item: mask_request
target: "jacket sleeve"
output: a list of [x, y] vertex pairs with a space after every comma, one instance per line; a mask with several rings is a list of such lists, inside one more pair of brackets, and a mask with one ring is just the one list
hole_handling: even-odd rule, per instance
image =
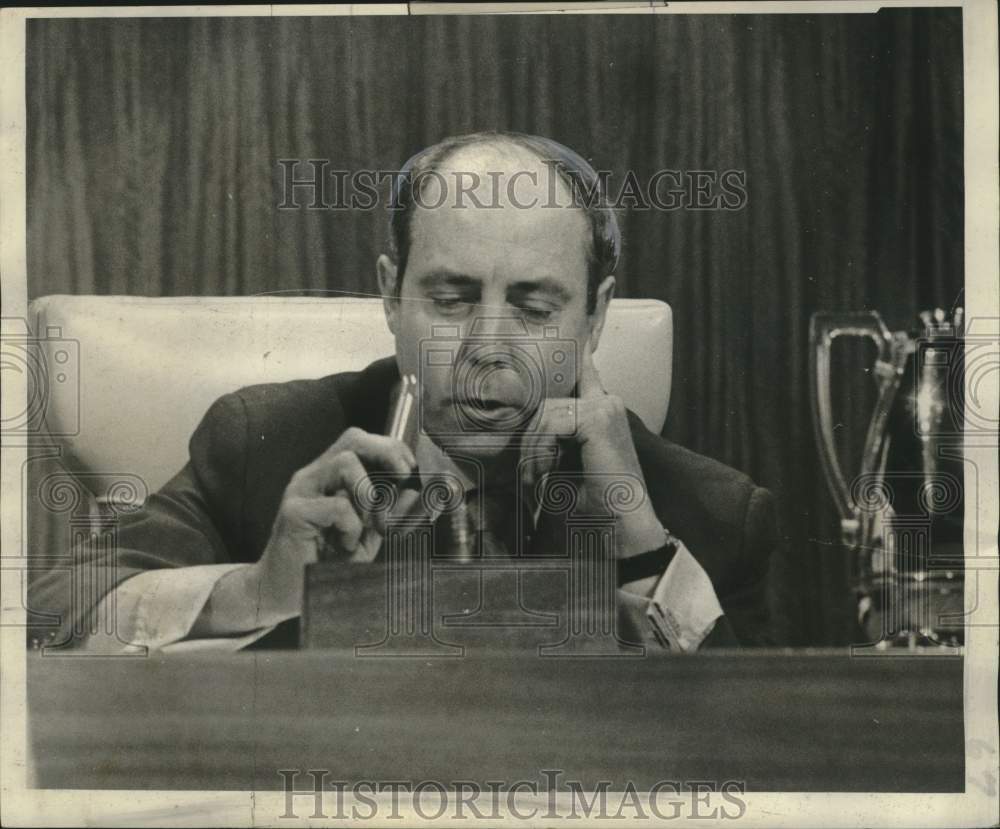
[[58, 557], [58, 563], [43, 571], [29, 572], [28, 606], [40, 621], [28, 626], [29, 641], [40, 641], [51, 647], [71, 647], [93, 632], [112, 633], [115, 619], [99, 618], [97, 611], [114, 605], [101, 601], [125, 581], [139, 574], [170, 568], [231, 564], [240, 560], [246, 453], [247, 416], [242, 398], [236, 392], [220, 398], [211, 406], [189, 441], [189, 462], [135, 513], [119, 515], [107, 526], [75, 545], [65, 538], [60, 549], [42, 551], [43, 555]]
[[767, 489], [755, 487], [749, 498], [745, 517], [739, 565], [740, 577], [736, 588], [720, 596], [720, 601], [740, 644], [750, 646], [765, 646], [774, 644], [769, 603], [768, 580], [771, 558], [778, 542], [774, 495]]

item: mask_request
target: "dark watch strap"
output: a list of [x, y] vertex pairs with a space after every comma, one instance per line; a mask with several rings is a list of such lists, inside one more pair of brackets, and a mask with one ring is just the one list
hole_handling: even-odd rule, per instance
[[674, 538], [670, 537], [664, 545], [654, 550], [631, 557], [617, 560], [617, 585], [621, 587], [632, 582], [651, 576], [663, 574], [675, 555], [679, 545]]

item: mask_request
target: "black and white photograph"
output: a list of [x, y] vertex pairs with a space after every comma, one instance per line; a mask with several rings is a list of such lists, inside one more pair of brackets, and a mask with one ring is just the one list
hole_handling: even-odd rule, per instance
[[997, 826], [1000, 818], [997, 700], [1000, 327], [997, 9], [992, 2], [846, 2], [147, 6], [5, 8], [2, 18], [0, 264], [2, 271], [2, 821], [4, 826], [574, 826], [578, 825]]

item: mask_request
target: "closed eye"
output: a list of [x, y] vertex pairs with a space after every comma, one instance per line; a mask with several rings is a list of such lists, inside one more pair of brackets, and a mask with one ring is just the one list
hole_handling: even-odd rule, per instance
[[454, 295], [432, 296], [431, 300], [438, 311], [447, 314], [452, 314], [468, 310], [473, 304], [468, 298]]
[[556, 312], [556, 309], [550, 307], [530, 306], [523, 306], [519, 309], [525, 318], [532, 322], [542, 323], [550, 320]]

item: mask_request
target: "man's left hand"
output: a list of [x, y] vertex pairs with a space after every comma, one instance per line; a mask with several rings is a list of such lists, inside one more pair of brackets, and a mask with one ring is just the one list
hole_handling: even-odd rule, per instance
[[618, 557], [627, 557], [655, 549], [664, 543], [665, 533], [648, 498], [644, 478], [632, 438], [624, 403], [621, 398], [606, 392], [594, 363], [590, 339], [584, 346], [576, 398], [547, 398], [541, 408], [541, 413], [532, 430], [522, 441], [522, 457], [527, 459], [525, 470], [530, 483], [534, 483], [550, 468], [556, 443], [573, 442], [580, 448], [583, 471], [583, 483], [578, 494], [578, 504], [586, 514], [601, 515], [614, 508], [614, 500], [609, 504], [604, 496], [618, 476], [624, 486], [641, 489], [634, 496], [642, 500], [637, 509], [631, 501], [626, 510], [617, 511]]

